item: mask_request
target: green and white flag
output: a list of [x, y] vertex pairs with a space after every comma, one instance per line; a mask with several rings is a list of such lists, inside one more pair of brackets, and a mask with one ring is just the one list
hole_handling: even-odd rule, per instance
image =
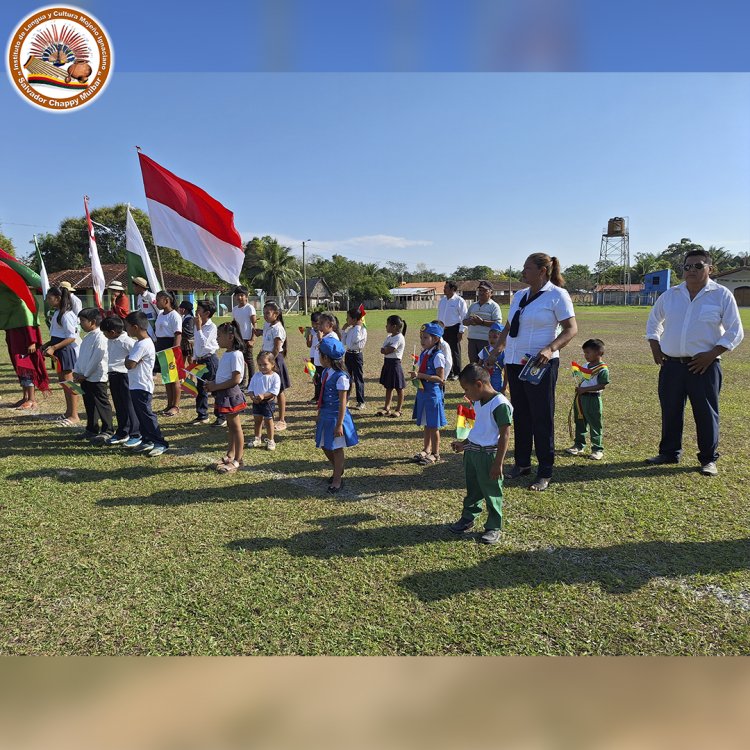
[[41, 287], [43, 296], [45, 299], [50, 286], [48, 277], [45, 266], [37, 241], [36, 235], [34, 235], [34, 242], [37, 256], [39, 261], [40, 269], [39, 275], [41, 280]]
[[128, 276], [128, 292], [133, 295], [132, 277], [142, 277], [148, 281], [150, 291], [157, 294], [161, 289], [153, 265], [147, 251], [145, 244], [128, 206], [126, 224], [126, 253]]

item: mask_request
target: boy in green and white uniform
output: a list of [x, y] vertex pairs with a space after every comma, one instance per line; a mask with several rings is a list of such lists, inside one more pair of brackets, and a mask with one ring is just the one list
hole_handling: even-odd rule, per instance
[[588, 366], [580, 371], [586, 376], [577, 387], [573, 407], [575, 419], [575, 444], [565, 451], [571, 455], [580, 455], [585, 447], [587, 430], [590, 434], [591, 448], [590, 459], [599, 460], [603, 459], [603, 414], [602, 391], [610, 383], [608, 366], [601, 361], [604, 354], [604, 343], [599, 339], [589, 339], [581, 346]]
[[462, 534], [470, 530], [482, 511], [482, 500], [486, 501], [488, 514], [484, 533], [477, 540], [488, 545], [499, 542], [502, 525], [502, 489], [503, 465], [508, 446], [512, 419], [512, 406], [505, 396], [495, 391], [491, 384], [489, 372], [479, 365], [469, 364], [460, 372], [459, 381], [466, 395], [473, 403], [475, 414], [474, 424], [466, 439], [453, 441], [451, 446], [455, 452], [464, 452], [463, 460], [467, 490], [460, 519], [449, 527], [450, 532]]

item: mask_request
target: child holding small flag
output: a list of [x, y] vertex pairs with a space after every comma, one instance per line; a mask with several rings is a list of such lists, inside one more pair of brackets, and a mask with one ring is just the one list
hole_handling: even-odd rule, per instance
[[[205, 424], [209, 421], [208, 412], [208, 394], [205, 387], [205, 381], [214, 381], [219, 363], [217, 353], [219, 346], [217, 335], [217, 328], [212, 319], [216, 311], [216, 306], [212, 301], [205, 299], [197, 302], [194, 320], [194, 345], [193, 356], [197, 365], [205, 368], [203, 374], [195, 380], [195, 402], [197, 416], [189, 423], [194, 425]], [[217, 413], [216, 418], [217, 422], [226, 422], [225, 418]]]
[[[53, 312], [49, 322], [50, 341], [43, 346], [45, 356], [55, 358], [57, 365], [58, 377], [60, 382], [72, 380], [72, 372], [75, 366], [81, 341], [79, 334], [79, 325], [77, 315], [72, 309], [72, 305], [68, 289], [64, 287], [50, 287], [46, 296], [46, 300]], [[67, 426], [77, 425], [80, 421], [78, 414], [78, 397], [75, 392], [65, 388], [66, 413], [58, 419], [60, 424]]]
[[504, 369], [504, 351], [499, 354], [494, 365], [489, 365], [488, 359], [492, 351], [498, 347], [504, 326], [498, 322], [494, 322], [490, 327], [488, 334], [489, 345], [483, 348], [478, 355], [480, 364], [487, 370], [490, 375], [490, 381], [493, 387], [499, 394], [505, 391]]
[[[156, 294], [156, 307], [160, 311], [156, 319], [155, 329], [156, 337], [155, 351], [159, 352], [181, 346], [182, 332], [182, 319], [179, 313], [175, 308], [175, 298], [173, 294], [162, 290]], [[181, 393], [179, 380], [165, 383], [167, 398], [167, 406], [160, 414], [166, 417], [174, 416], [180, 412], [179, 406]], [[160, 369], [155, 362], [154, 374], [159, 373]]]
[[574, 362], [571, 367], [577, 383], [573, 407], [575, 418], [575, 443], [565, 451], [571, 455], [583, 454], [586, 442], [586, 432], [590, 433], [591, 449], [590, 459], [601, 460], [603, 456], [603, 415], [602, 392], [609, 383], [609, 368], [602, 360], [605, 351], [603, 341], [599, 339], [589, 339], [583, 343], [582, 349], [587, 366], [583, 367]]
[[335, 316], [330, 313], [322, 312], [324, 313], [318, 313], [317, 326], [314, 326], [313, 343], [311, 347], [311, 351], [313, 355], [313, 361], [316, 367], [316, 374], [317, 380], [315, 390], [315, 397], [314, 402], [318, 403], [320, 392], [320, 385], [323, 372], [325, 369], [321, 363], [318, 348], [322, 339], [328, 337], [340, 340], [337, 320]]
[[[386, 321], [386, 330], [388, 334], [380, 351], [385, 356], [379, 380], [380, 384], [386, 389], [384, 407], [377, 412], [377, 416], [401, 417], [406, 384], [402, 366], [402, 362], [405, 346], [405, 337], [407, 329], [406, 321], [394, 314], [388, 317]], [[391, 411], [392, 396], [395, 389], [397, 396], [397, 403], [395, 411]]]
[[473, 402], [474, 422], [466, 438], [452, 442], [451, 446], [454, 452], [463, 452], [463, 461], [466, 483], [466, 493], [461, 518], [448, 529], [455, 534], [463, 534], [471, 529], [482, 511], [482, 500], [486, 502], [488, 514], [483, 533], [477, 540], [488, 545], [499, 542], [502, 525], [502, 490], [503, 464], [508, 447], [512, 417], [512, 407], [509, 401], [492, 387], [489, 374], [485, 368], [472, 363], [463, 369], [459, 377], [460, 383], [468, 399]]
[[233, 320], [217, 327], [217, 338], [219, 347], [226, 350], [219, 363], [214, 380], [205, 383], [206, 390], [215, 395], [215, 411], [226, 418], [229, 437], [227, 452], [225, 456], [214, 465], [217, 471], [224, 474], [235, 473], [243, 463], [244, 447], [244, 437], [240, 416], [246, 408], [246, 399], [240, 387], [245, 368], [244, 355], [245, 343], [238, 324]]
[[86, 428], [83, 437], [96, 445], [102, 445], [113, 436], [113, 418], [108, 389], [108, 352], [107, 339], [101, 331], [102, 314], [99, 309], [90, 307], [81, 310], [78, 314], [81, 327], [85, 333], [73, 373], [73, 379], [83, 388], [83, 397], [87, 418]]
[[130, 395], [141, 432], [141, 442], [132, 447], [137, 452], [142, 452], [151, 457], [159, 456], [168, 449], [168, 444], [161, 432], [157, 418], [152, 409], [152, 402], [154, 387], [154, 372], [156, 357], [155, 346], [149, 335], [149, 322], [147, 316], [140, 310], [129, 314], [126, 319], [126, 329], [129, 335], [136, 340], [125, 361], [125, 366], [128, 372]]
[[445, 359], [440, 346], [444, 329], [438, 323], [429, 323], [422, 326], [420, 333], [420, 339], [422, 350], [418, 362], [411, 373], [411, 379], [417, 383], [418, 389], [413, 412], [413, 418], [419, 426], [424, 428], [424, 448], [412, 458], [421, 465], [430, 465], [440, 461], [440, 437], [439, 430], [447, 424], [444, 408], [444, 398], [441, 386], [444, 382], [446, 367]]
[[243, 350], [243, 354], [245, 365], [245, 371], [243, 375], [242, 386], [247, 384], [254, 373], [254, 358], [255, 328], [257, 321], [257, 315], [255, 307], [249, 303], [248, 289], [243, 286], [237, 286], [233, 292], [232, 318], [238, 323], [245, 346]]
[[116, 316], [110, 316], [102, 321], [100, 329], [107, 341], [108, 380], [111, 397], [114, 404], [117, 423], [117, 429], [112, 437], [104, 443], [109, 446], [122, 444], [125, 448], [134, 448], [141, 444], [141, 438], [138, 421], [131, 398], [128, 382], [128, 373], [125, 362], [136, 341], [126, 334], [124, 321]]
[[276, 399], [280, 391], [281, 384], [280, 377], [275, 370], [275, 363], [273, 355], [268, 352], [262, 352], [258, 355], [257, 364], [258, 368], [251, 379], [248, 389], [253, 404], [252, 409], [254, 417], [254, 441], [247, 447], [260, 448], [263, 444], [261, 437], [262, 429], [265, 424], [267, 439], [266, 448], [271, 451], [275, 450], [273, 413]]
[[345, 359], [345, 365], [355, 388], [356, 404], [352, 405], [351, 409], [360, 410], [365, 407], [364, 382], [364, 371], [363, 354], [367, 340], [367, 330], [363, 323], [364, 316], [363, 307], [353, 308], [347, 311], [347, 324], [342, 332], [342, 342], [346, 348]]
[[350, 386], [349, 378], [344, 369], [343, 359], [345, 352], [345, 346], [335, 337], [325, 337], [320, 342], [320, 352], [321, 362], [325, 369], [323, 375], [319, 400], [316, 433], [316, 447], [321, 448], [333, 467], [333, 472], [327, 492], [336, 495], [343, 487], [344, 459], [344, 449], [358, 444], [358, 436], [350, 413], [347, 408], [348, 393]]

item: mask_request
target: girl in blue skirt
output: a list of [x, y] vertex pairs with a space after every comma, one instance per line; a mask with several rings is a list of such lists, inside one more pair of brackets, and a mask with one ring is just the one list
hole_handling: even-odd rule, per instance
[[347, 408], [347, 403], [350, 380], [344, 368], [345, 347], [337, 338], [327, 337], [320, 340], [319, 351], [321, 363], [325, 369], [321, 377], [321, 389], [318, 401], [318, 413], [316, 435], [316, 447], [321, 448], [334, 468], [328, 489], [329, 494], [335, 494], [343, 488], [344, 459], [344, 448], [358, 445], [358, 436], [350, 413]]
[[422, 451], [413, 457], [415, 462], [425, 465], [437, 463], [440, 459], [439, 449], [440, 445], [439, 429], [447, 425], [444, 408], [444, 397], [442, 387], [446, 366], [445, 358], [441, 350], [440, 345], [444, 330], [438, 323], [428, 323], [420, 328], [420, 340], [422, 348], [418, 363], [411, 372], [411, 379], [417, 381], [418, 389], [412, 417], [420, 427], [424, 427], [424, 446]]

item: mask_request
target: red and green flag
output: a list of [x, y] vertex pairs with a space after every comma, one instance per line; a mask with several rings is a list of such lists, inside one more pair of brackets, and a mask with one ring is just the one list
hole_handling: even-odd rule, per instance
[[309, 376], [313, 380], [315, 376], [316, 370], [314, 363], [310, 360], [306, 360], [303, 369], [303, 373]]
[[366, 317], [366, 312], [363, 304], [360, 304], [358, 310], [362, 317], [361, 318], [361, 322], [364, 328], [367, 328]]
[[161, 373], [163, 384], [178, 382], [185, 376], [185, 372], [182, 352], [179, 346], [173, 348], [157, 352], [157, 360]]

